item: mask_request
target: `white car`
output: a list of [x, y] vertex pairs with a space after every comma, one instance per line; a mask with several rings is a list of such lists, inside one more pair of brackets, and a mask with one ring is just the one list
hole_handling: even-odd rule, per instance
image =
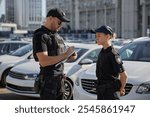
[[[121, 99], [128, 100], [136, 99], [139, 100], [145, 100], [145, 99], [149, 100], [150, 98], [150, 71], [149, 73], [150, 67], [150, 38], [145, 37], [145, 38], [135, 40], [131, 43], [125, 46], [119, 50], [119, 52], [123, 60], [124, 65], [125, 69], [126, 70], [128, 75], [128, 80], [125, 89], [126, 89], [126, 93], [125, 96], [122, 96]], [[73, 98], [79, 100], [85, 100], [96, 99], [97, 95], [96, 94], [95, 81], [97, 80], [95, 72], [96, 68], [96, 67], [94, 64], [93, 66], [86, 70], [81, 72], [75, 82]]]
[[6, 84], [6, 77], [8, 74], [10, 70], [14, 65], [15, 64], [18, 62], [22, 61], [23, 60], [29, 60], [31, 58], [32, 54], [32, 46], [33, 45], [29, 44], [27, 45], [26, 45], [20, 48], [8, 55], [4, 55], [0, 56], [0, 82], [2, 86], [5, 86]]
[[[7, 84], [6, 88], [17, 94], [22, 95], [37, 97], [39, 97], [39, 94], [35, 94], [35, 92], [33, 88], [35, 79], [40, 70], [39, 67], [39, 63], [34, 61], [26, 62], [23, 64], [16, 65], [14, 68], [12, 68], [6, 80]], [[71, 46], [75, 46], [78, 52], [78, 56], [77, 59], [72, 62], [66, 63], [65, 63], [64, 67], [65, 65], [64, 73], [66, 73], [67, 77], [65, 88], [66, 88], [66, 98], [68, 99], [72, 97], [72, 91], [73, 81], [68, 77], [71, 75], [78, 71], [78, 70], [82, 68], [91, 66], [91, 63], [95, 62], [97, 59], [97, 57], [101, 47], [100, 47], [96, 44], [90, 44], [72, 43], [68, 43], [67, 45]]]
[[7, 41], [9, 40], [0, 42], [0, 56], [6, 54], [8, 54], [16, 50], [21, 47], [26, 45], [30, 43], [26, 41]]

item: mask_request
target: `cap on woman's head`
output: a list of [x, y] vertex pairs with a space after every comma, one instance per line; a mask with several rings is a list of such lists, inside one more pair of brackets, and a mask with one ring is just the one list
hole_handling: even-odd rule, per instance
[[95, 33], [98, 33], [96, 32], [101, 33], [113, 35], [113, 31], [112, 28], [106, 25], [104, 25], [100, 27], [95, 30]]

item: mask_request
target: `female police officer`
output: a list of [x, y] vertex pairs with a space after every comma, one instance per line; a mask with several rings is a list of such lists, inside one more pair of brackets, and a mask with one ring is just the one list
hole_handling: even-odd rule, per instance
[[[127, 75], [122, 64], [123, 64], [119, 55], [115, 49], [111, 46], [111, 42], [110, 41], [112, 37], [113, 39], [114, 34], [112, 30], [109, 26], [105, 26], [105, 25], [95, 30], [96, 36], [97, 41], [98, 45], [102, 45], [103, 47], [100, 53], [99, 54], [97, 63], [96, 68], [96, 75], [98, 79], [97, 86], [97, 99], [100, 100], [112, 100], [119, 99], [119, 97], [116, 92], [119, 91], [121, 96], [124, 95], [125, 95], [125, 89], [124, 89], [126, 84], [127, 76]], [[120, 80], [117, 78], [120, 77]]]

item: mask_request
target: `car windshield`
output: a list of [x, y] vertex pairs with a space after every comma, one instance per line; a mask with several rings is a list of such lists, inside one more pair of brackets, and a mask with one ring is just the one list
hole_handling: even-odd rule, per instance
[[77, 53], [77, 58], [74, 60], [70, 62], [66, 62], [68, 63], [71, 63], [77, 61], [84, 53], [88, 51], [88, 49], [82, 48], [75, 48], [75, 50]]
[[125, 46], [119, 50], [119, 53], [122, 59], [122, 60], [129, 61], [137, 61], [150, 62], [150, 51], [149, 53], [150, 47], [150, 41], [146, 42], [134, 42], [129, 44]]
[[26, 54], [32, 50], [32, 45], [30, 44], [25, 46], [24, 46], [11, 53], [10, 54], [10, 55], [15, 56], [21, 57], [22, 56]]

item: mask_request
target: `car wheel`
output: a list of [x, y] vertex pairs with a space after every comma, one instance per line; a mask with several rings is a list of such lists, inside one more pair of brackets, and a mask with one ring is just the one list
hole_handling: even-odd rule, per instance
[[73, 90], [72, 85], [68, 80], [65, 80], [64, 83], [65, 92], [64, 95], [64, 100], [70, 100], [71, 99], [73, 94], [72, 93], [72, 88]]
[[1, 86], [4, 87], [6, 86], [6, 78], [10, 70], [11, 69], [9, 69], [5, 71], [2, 76], [1, 82]]

